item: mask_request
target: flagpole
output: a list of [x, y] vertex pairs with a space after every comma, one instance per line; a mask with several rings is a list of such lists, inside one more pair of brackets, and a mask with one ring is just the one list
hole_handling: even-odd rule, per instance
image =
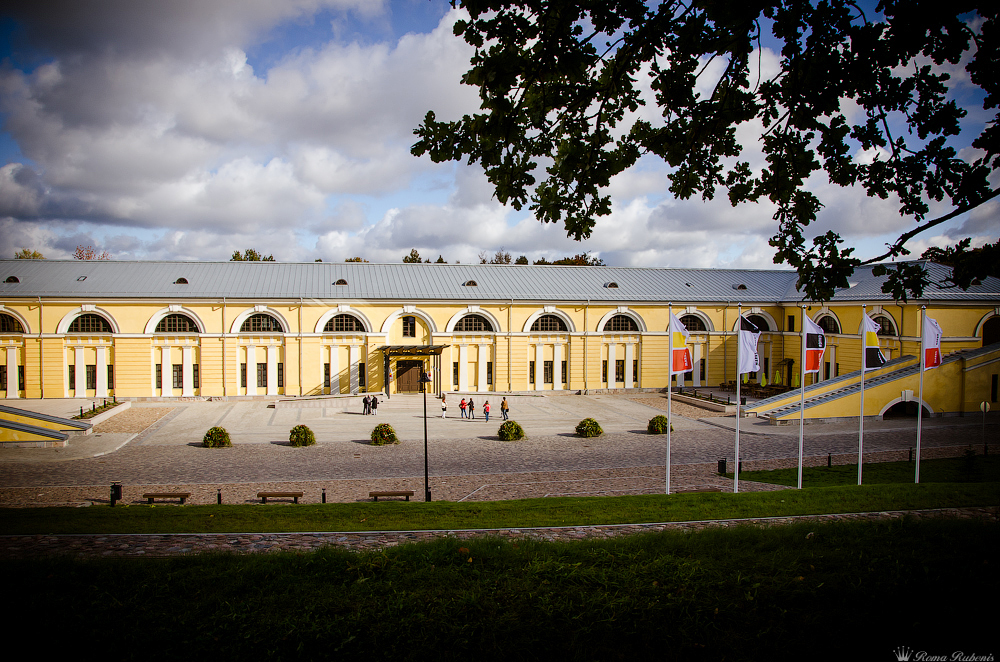
[[802, 315], [800, 371], [800, 425], [799, 436], [798, 459], [797, 489], [802, 489], [803, 475], [804, 426], [804, 398], [805, 386], [807, 331], [805, 322], [806, 312], [806, 305], [801, 306]]
[[672, 365], [672, 356], [673, 350], [672, 343], [672, 339], [674, 331], [672, 321], [673, 317], [672, 312], [672, 303], [668, 301], [668, 408], [667, 444], [666, 459], [666, 494], [670, 495], [670, 469], [671, 435], [672, 421], [671, 404], [672, 400], [671, 396], [673, 376]]
[[741, 344], [740, 337], [743, 322], [742, 313], [742, 304], [738, 303], [737, 337], [736, 370], [737, 375], [736, 386], [736, 403], [737, 407], [736, 418], [735, 450], [734, 463], [734, 477], [733, 492], [738, 494], [739, 455], [741, 404], [741, 399], [740, 348]]
[[866, 305], [862, 305], [862, 321], [860, 333], [862, 347], [861, 358], [860, 401], [859, 422], [859, 443], [858, 466], [858, 485], [862, 484], [863, 432], [864, 430], [863, 420], [864, 416], [864, 381], [866, 365], [866, 343], [867, 329], [865, 324], [866, 314]]
[[920, 371], [918, 393], [918, 417], [917, 422], [916, 447], [915, 483], [919, 483], [920, 475], [921, 442], [922, 420], [922, 393], [925, 367], [926, 363], [925, 334], [926, 312], [926, 305], [922, 305], [921, 310], [920, 333], [920, 343], [919, 347], [920, 355]]

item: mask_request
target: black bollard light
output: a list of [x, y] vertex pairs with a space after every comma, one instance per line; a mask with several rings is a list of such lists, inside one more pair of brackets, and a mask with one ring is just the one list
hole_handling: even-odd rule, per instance
[[832, 454], [830, 453], [828, 453], [828, 458], [827, 467], [830, 468], [832, 467]]
[[323, 488], [322, 491], [322, 503], [325, 504], [327, 503], [326, 492], [325, 488]]
[[217, 504], [220, 505], [222, 504], [222, 500], [221, 489], [217, 489]]
[[722, 458], [718, 460], [718, 475], [725, 475], [727, 471], [726, 472], [727, 466], [727, 458]]

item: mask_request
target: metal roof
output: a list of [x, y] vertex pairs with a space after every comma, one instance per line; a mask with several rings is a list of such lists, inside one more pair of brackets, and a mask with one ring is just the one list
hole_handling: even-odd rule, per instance
[[[439, 300], [471, 302], [505, 300], [635, 302], [726, 302], [752, 304], [802, 301], [796, 289], [797, 273], [789, 270], [699, 269], [509, 265], [326, 263], [0, 260], [0, 297], [53, 297], [78, 299], [135, 298], [172, 299], [228, 298], [262, 300], [309, 298], [332, 300]], [[850, 288], [838, 291], [832, 301], [890, 301], [892, 297], [880, 291], [884, 278], [873, 278], [870, 266], [857, 269]], [[923, 299], [966, 301], [1000, 300], [1000, 279], [991, 278], [967, 291], [929, 286]], [[932, 278], [939, 279], [949, 273], [949, 268], [928, 262]], [[176, 283], [182, 277], [188, 284]]]

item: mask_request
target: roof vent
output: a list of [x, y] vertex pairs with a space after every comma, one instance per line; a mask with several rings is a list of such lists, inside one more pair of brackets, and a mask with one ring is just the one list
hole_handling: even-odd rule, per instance
[[189, 284], [188, 280], [187, 279], [183, 277], [179, 277], [174, 282], [174, 284]]
[[78, 283], [86, 280], [87, 276], [81, 276], [77, 278]]
[[686, 282], [685, 285], [688, 287], [692, 287], [692, 284], [690, 282]]
[[18, 277], [14, 276], [10, 276], [6, 278], [5, 283], [18, 283], [20, 282]]
[[335, 285], [346, 285], [348, 284], [346, 280], [341, 278], [342, 279], [338, 279], [334, 284]]
[[465, 287], [466, 286], [474, 287], [479, 285], [477, 282], [473, 280], [469, 280], [464, 283]]
[[740, 290], [740, 291], [748, 289], [746, 285], [742, 283], [738, 283], [740, 284], [733, 284], [732, 287], [735, 290]]
[[605, 288], [618, 288], [619, 286], [617, 283], [612, 281], [613, 282], [609, 282], [604, 285]]

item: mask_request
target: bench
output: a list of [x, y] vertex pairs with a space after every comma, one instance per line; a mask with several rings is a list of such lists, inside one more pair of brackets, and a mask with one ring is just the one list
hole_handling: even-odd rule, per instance
[[722, 493], [724, 490], [721, 488], [716, 488], [695, 488], [681, 489], [675, 490], [674, 494], [689, 493]]
[[292, 498], [297, 505], [299, 497], [303, 497], [303, 492], [258, 492], [256, 496], [262, 499], [262, 504], [266, 504], [268, 498]]
[[379, 497], [405, 497], [406, 502], [410, 500], [410, 497], [414, 495], [414, 491], [410, 490], [411, 491], [375, 491], [369, 492], [369, 496], [373, 498], [376, 503]]
[[186, 499], [190, 497], [190, 493], [174, 492], [176, 493], [145, 493], [141, 496], [146, 499], [148, 504], [153, 504], [155, 499], [172, 499], [179, 498], [181, 506], [185, 504]]

